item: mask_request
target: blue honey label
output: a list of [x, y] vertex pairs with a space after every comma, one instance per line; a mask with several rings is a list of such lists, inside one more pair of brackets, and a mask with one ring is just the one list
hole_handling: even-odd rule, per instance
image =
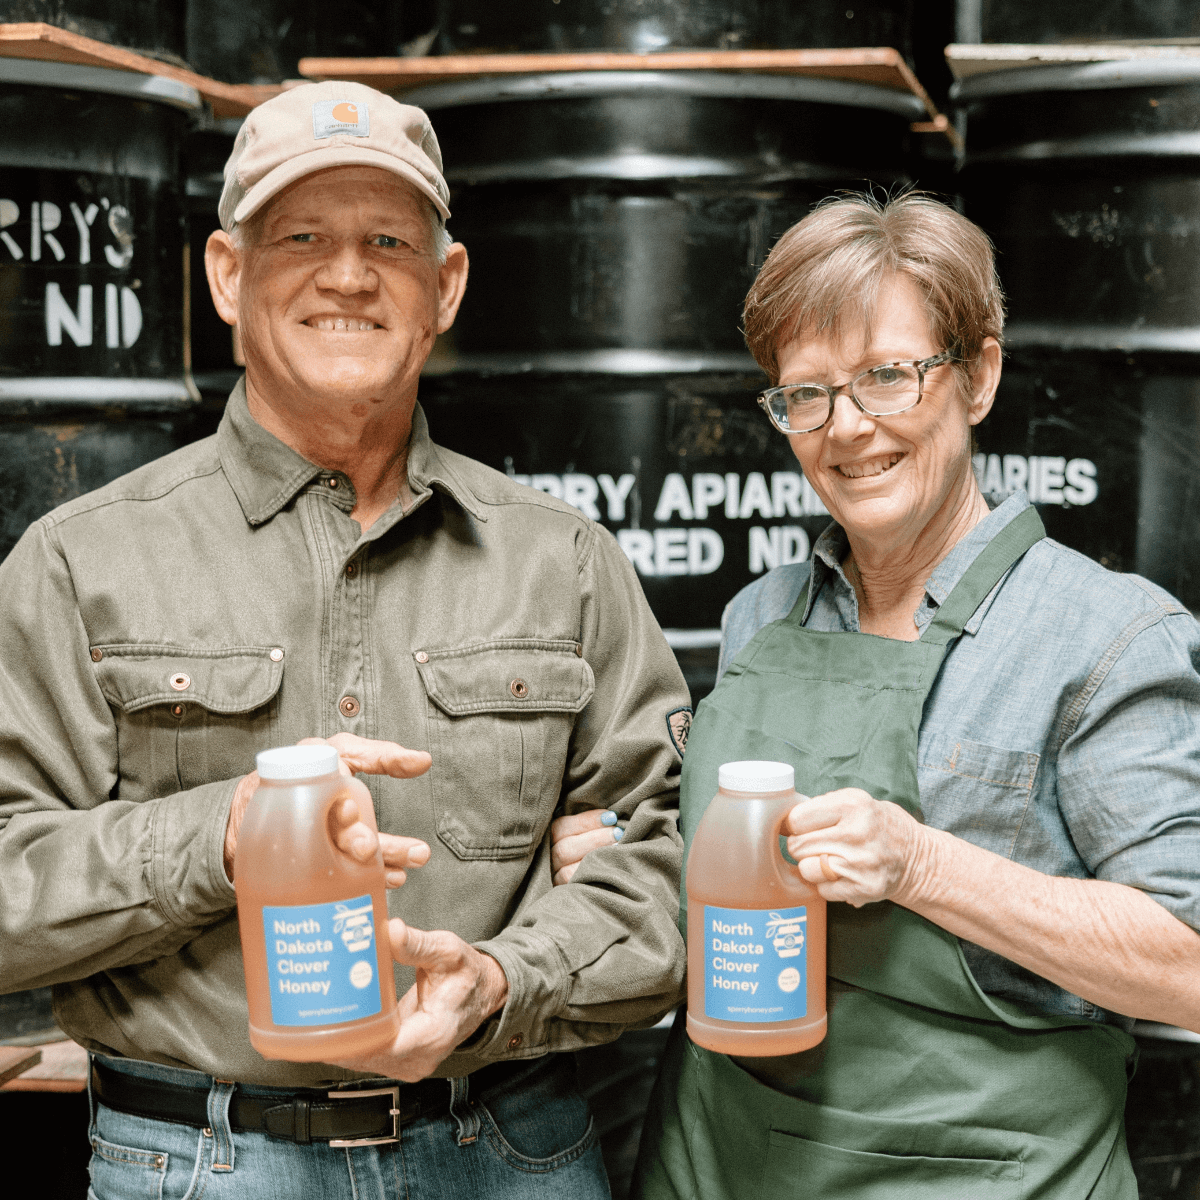
[[760, 1023], [789, 1021], [807, 1016], [807, 916], [805, 906], [774, 911], [733, 909], [705, 905], [705, 1015], [725, 1021]]
[[382, 1007], [378, 975], [373, 906], [369, 894], [348, 900], [307, 906], [264, 906], [262, 910], [266, 943], [273, 1023], [278, 1026], [312, 1026], [341, 1024], [378, 1014]]

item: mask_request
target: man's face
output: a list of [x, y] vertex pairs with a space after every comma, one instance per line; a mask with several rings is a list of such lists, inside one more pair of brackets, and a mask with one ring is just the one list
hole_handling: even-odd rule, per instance
[[337, 167], [302, 178], [273, 199], [246, 231], [250, 243], [241, 249], [236, 276], [237, 320], [250, 386], [294, 407], [348, 405], [357, 416], [367, 416], [371, 405], [389, 405], [415, 394], [416, 380], [437, 334], [452, 324], [465, 275], [465, 255], [458, 246], [447, 267], [438, 267], [426, 199], [393, 173], [375, 167]]

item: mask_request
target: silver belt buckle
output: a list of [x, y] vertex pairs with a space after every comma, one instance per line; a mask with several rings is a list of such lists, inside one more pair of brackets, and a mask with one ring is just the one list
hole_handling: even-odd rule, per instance
[[367, 1097], [391, 1095], [392, 1103], [389, 1113], [392, 1119], [392, 1132], [390, 1136], [375, 1138], [347, 1139], [331, 1139], [328, 1144], [332, 1148], [350, 1148], [395, 1143], [399, 1141], [399, 1086], [372, 1090], [334, 1090], [327, 1093], [329, 1099], [355, 1099]]

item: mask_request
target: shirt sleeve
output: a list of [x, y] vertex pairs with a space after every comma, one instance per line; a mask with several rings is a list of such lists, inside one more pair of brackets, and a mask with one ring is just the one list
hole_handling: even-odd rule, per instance
[[224, 831], [236, 781], [224, 781], [142, 803], [119, 799], [116, 721], [94, 677], [87, 633], [76, 603], [69, 567], [45, 521], [32, 526], [0, 566], [0, 991], [8, 992], [86, 977], [98, 971], [147, 961], [178, 950], [203, 927], [234, 908], [235, 893], [223, 867]]
[[677, 827], [680, 756], [672, 735], [672, 720], [686, 731], [691, 711], [687, 686], [626, 557], [608, 532], [593, 525], [581, 553], [582, 608], [580, 641], [595, 678], [595, 693], [576, 726], [561, 797], [567, 813], [596, 808], [614, 809], [626, 831], [621, 841], [588, 854], [569, 884], [552, 888], [519, 910], [501, 934], [477, 946], [500, 961], [509, 981], [509, 1001], [470, 1045], [471, 1054], [487, 1060], [515, 1050], [521, 1057], [611, 1041], [627, 1027], [650, 1025], [681, 1000], [686, 956], [677, 926], [682, 843]]
[[1096, 877], [1142, 889], [1189, 926], [1200, 930], [1200, 672], [1200, 627], [1189, 614], [1175, 612], [1125, 636], [1095, 668], [1076, 704], [1082, 705], [1078, 721], [1063, 742], [1058, 759], [1058, 790], [1061, 809], [1081, 858]]

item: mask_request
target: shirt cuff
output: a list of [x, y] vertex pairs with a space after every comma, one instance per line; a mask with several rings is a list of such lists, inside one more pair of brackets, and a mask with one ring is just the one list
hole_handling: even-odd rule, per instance
[[485, 1022], [466, 1049], [474, 1057], [488, 1061], [537, 1057], [549, 1051], [549, 1021], [565, 1008], [572, 982], [568, 965], [555, 942], [534, 929], [510, 927], [495, 938], [474, 944], [474, 948], [496, 960], [504, 971], [508, 984], [508, 996], [504, 1006]]
[[236, 907], [236, 892], [224, 869], [224, 844], [230, 809], [239, 779], [216, 782], [159, 799], [153, 827], [152, 872], [152, 891], [157, 904], [169, 921], [182, 928]]

